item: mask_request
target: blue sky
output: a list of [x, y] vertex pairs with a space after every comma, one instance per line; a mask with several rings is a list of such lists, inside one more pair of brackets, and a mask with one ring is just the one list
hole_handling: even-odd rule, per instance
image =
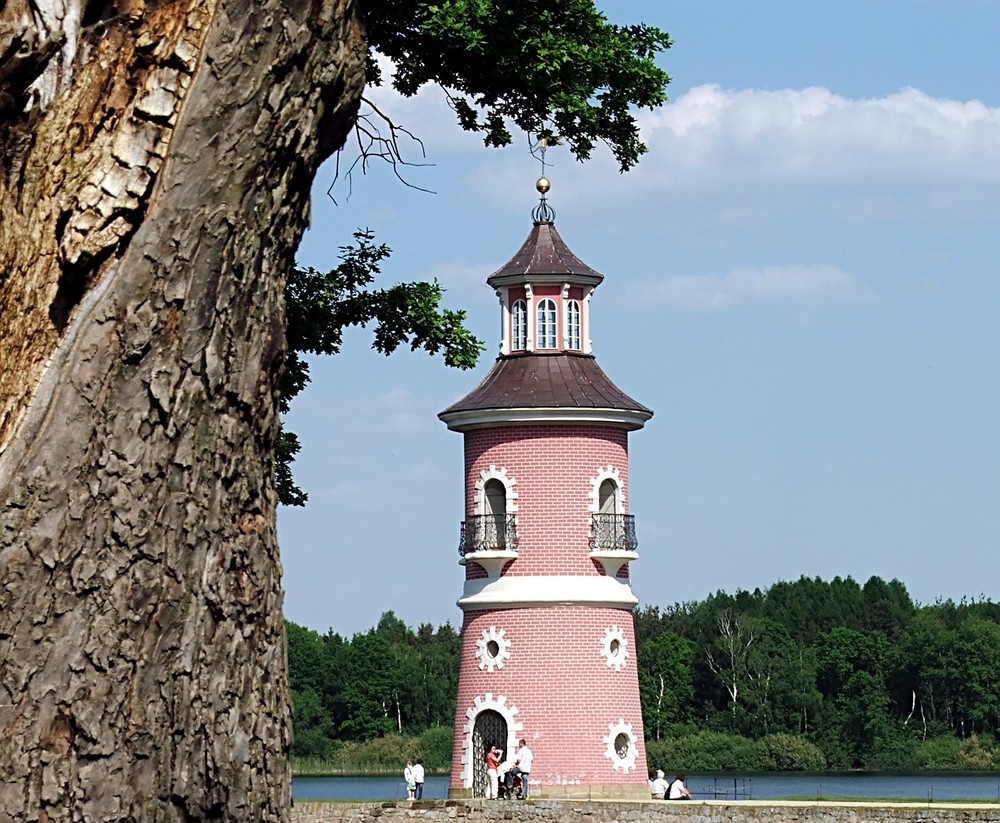
[[[616, 23], [645, 22], [667, 29], [676, 43], [660, 60], [672, 78], [666, 107], [639, 115], [650, 151], [634, 171], [621, 176], [607, 151], [580, 165], [563, 149], [547, 153], [557, 228], [575, 254], [606, 276], [593, 298], [593, 351], [618, 386], [656, 412], [644, 430], [631, 435], [630, 494], [640, 545], [631, 580], [642, 605], [664, 606], [805, 576], [900, 579], [915, 600], [997, 597], [1000, 557], [1000, 263], [1000, 52], [1000, 4], [989, 2], [646, 2], [604, 2], [598, 4]], [[447, 288], [446, 305], [463, 309], [488, 348], [475, 372], [458, 372], [421, 353], [374, 354], [368, 333], [351, 333], [342, 355], [313, 362], [314, 383], [295, 402], [286, 423], [304, 442], [295, 475], [311, 498], [306, 508], [278, 511], [288, 619], [321, 631], [365, 632], [389, 609], [410, 625], [461, 623], [457, 528], [463, 517], [462, 442], [435, 414], [474, 387], [491, 366], [498, 342], [499, 308], [484, 279], [514, 254], [528, 233], [539, 167], [522, 136], [499, 152], [459, 131], [439, 91], [428, 88], [410, 100], [376, 89], [372, 99], [423, 140], [429, 165], [405, 170], [407, 180], [436, 194], [405, 187], [384, 167], [335, 185], [329, 163], [315, 182], [312, 223], [298, 254], [300, 264], [329, 269], [354, 228], [369, 227], [395, 251], [384, 271], [387, 281], [436, 278]]]

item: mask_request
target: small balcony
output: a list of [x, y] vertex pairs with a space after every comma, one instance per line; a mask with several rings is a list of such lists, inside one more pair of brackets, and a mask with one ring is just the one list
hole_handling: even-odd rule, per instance
[[590, 557], [601, 563], [606, 575], [616, 577], [623, 565], [638, 558], [634, 515], [616, 514], [593, 514], [591, 524], [590, 547]]
[[474, 515], [461, 523], [459, 553], [461, 558], [460, 563], [464, 565], [469, 560], [475, 562], [484, 568], [490, 577], [496, 577], [507, 562], [517, 557], [518, 540], [516, 530], [515, 516], [511, 514], [502, 515]]

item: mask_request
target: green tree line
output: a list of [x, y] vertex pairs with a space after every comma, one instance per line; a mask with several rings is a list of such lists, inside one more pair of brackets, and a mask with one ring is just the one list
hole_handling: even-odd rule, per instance
[[[762, 590], [715, 593], [702, 601], [637, 609], [634, 614], [641, 699], [649, 766], [709, 770], [877, 769], [913, 771], [935, 769], [985, 770], [1000, 767], [1000, 605], [987, 600], [914, 604], [902, 582], [871, 577], [863, 586], [849, 577], [827, 581], [804, 577]], [[459, 634], [448, 624], [436, 629], [426, 624], [413, 631], [389, 611], [371, 631], [346, 639], [331, 631], [324, 636], [288, 621], [289, 669], [295, 709], [293, 754], [301, 764], [313, 759], [346, 769], [395, 767], [407, 757], [422, 757], [429, 768], [447, 768], [450, 759], [460, 648]]]
[[386, 612], [373, 629], [349, 639], [331, 631], [324, 635], [286, 620], [289, 677], [292, 689], [294, 741], [292, 754], [301, 770], [314, 761], [339, 770], [398, 770], [408, 757], [421, 757], [429, 769], [444, 769], [449, 766], [457, 689], [460, 641], [458, 632], [449, 624], [436, 628], [426, 623], [413, 632], [391, 612]]

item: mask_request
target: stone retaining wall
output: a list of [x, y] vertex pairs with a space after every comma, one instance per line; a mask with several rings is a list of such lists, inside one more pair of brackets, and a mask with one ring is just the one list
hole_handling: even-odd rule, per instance
[[1000, 823], [1000, 805], [966, 805], [834, 803], [823, 802], [717, 801], [674, 803], [666, 802], [534, 801], [434, 800], [357, 803], [307, 801], [296, 803], [292, 811], [291, 823], [412, 823], [417, 820], [439, 823], [499, 823], [504, 820], [519, 823], [906, 823], [910, 821], [953, 823]]

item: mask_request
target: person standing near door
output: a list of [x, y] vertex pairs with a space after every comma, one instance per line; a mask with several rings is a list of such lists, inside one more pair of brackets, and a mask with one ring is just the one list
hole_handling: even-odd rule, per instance
[[533, 753], [526, 743], [526, 739], [519, 739], [519, 747], [515, 756], [515, 766], [507, 773], [506, 780], [506, 786], [508, 790], [512, 789], [515, 777], [520, 774], [522, 779], [521, 795], [522, 799], [527, 799], [528, 795], [528, 791], [529, 777], [533, 761]]
[[497, 799], [498, 795], [498, 771], [501, 751], [495, 746], [491, 746], [486, 756], [486, 762], [488, 783], [487, 788], [487, 799]]

